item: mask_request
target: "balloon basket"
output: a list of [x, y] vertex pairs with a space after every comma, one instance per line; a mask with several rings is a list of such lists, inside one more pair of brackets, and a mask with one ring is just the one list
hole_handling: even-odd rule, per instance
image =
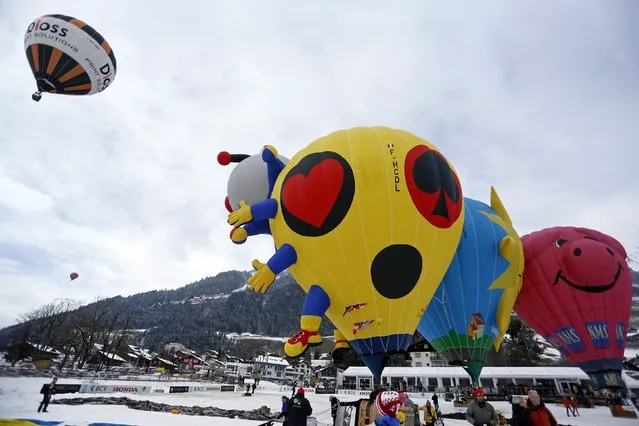
[[633, 406], [612, 405], [610, 409], [612, 416], [618, 418], [629, 418], [634, 419], [638, 418], [637, 414]]
[[36, 92], [32, 94], [32, 100], [36, 102], [39, 102], [41, 100], [42, 96], [43, 95], [39, 92]]

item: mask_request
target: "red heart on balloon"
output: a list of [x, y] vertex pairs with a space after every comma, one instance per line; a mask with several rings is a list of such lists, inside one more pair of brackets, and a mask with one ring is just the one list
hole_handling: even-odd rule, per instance
[[321, 227], [333, 208], [342, 188], [344, 177], [344, 169], [337, 159], [326, 159], [316, 164], [305, 177], [302, 173], [291, 176], [286, 180], [282, 189], [282, 202], [287, 211], [293, 216], [317, 228]]

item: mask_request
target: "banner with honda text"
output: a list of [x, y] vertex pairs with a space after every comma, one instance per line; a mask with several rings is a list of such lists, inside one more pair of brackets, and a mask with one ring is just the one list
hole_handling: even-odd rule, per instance
[[152, 386], [124, 385], [110, 385], [88, 384], [83, 384], [78, 392], [83, 393], [130, 393], [134, 394], [145, 393], [152, 393]]

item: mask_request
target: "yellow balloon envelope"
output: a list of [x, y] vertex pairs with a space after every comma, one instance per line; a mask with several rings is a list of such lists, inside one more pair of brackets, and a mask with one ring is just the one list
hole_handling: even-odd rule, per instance
[[[267, 264], [253, 263], [258, 270], [250, 286], [257, 290], [263, 277], [272, 276], [287, 268], [307, 294], [301, 317], [301, 331], [290, 339], [284, 347], [288, 356], [299, 356], [310, 345], [322, 342], [317, 334], [322, 316], [326, 315], [360, 355], [376, 377], [380, 376], [388, 356], [406, 350], [424, 311], [449, 266], [461, 236], [464, 210], [461, 185], [453, 167], [431, 143], [405, 131], [382, 127], [360, 127], [334, 132], [311, 143], [277, 171], [269, 170], [272, 175], [277, 174], [270, 199], [248, 207], [253, 224], [268, 220], [277, 251]], [[268, 166], [277, 153], [273, 151], [262, 155]], [[236, 225], [244, 221], [231, 214], [229, 222]]]

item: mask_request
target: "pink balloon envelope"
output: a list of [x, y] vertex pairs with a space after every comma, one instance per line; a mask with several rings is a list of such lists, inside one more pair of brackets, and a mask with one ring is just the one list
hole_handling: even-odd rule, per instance
[[525, 264], [522, 288], [514, 308], [519, 317], [542, 336], [571, 362], [584, 370], [594, 382], [597, 388], [616, 388], [624, 386], [621, 373], [632, 300], [632, 282], [625, 249], [616, 239], [595, 230], [573, 227], [553, 227], [525, 235], [522, 240], [524, 246]]

